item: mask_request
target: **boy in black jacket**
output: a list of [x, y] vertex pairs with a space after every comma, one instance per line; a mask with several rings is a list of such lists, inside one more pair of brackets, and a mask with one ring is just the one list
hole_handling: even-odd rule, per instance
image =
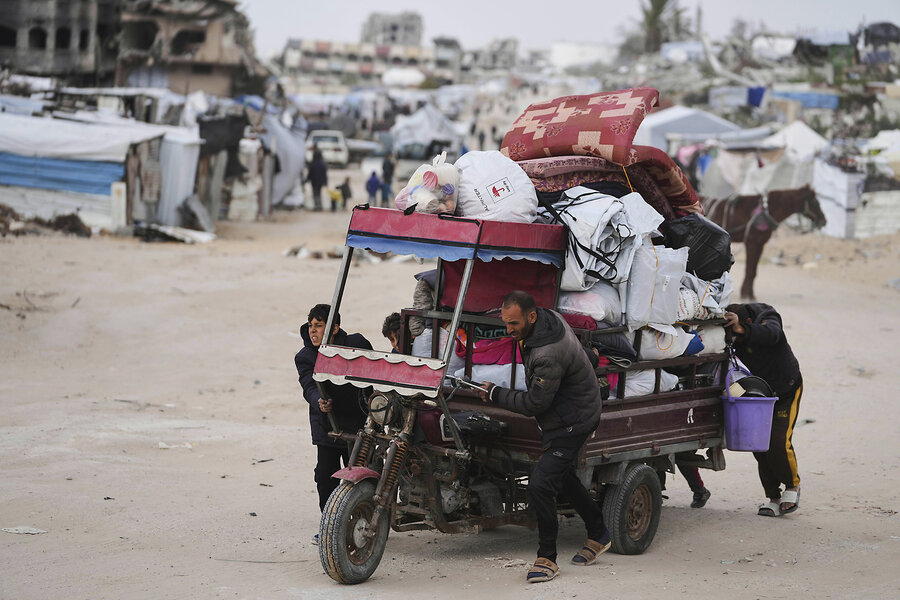
[[[733, 339], [733, 346], [738, 357], [754, 375], [761, 377], [771, 386], [778, 399], [774, 407], [770, 448], [765, 452], [753, 452], [757, 461], [760, 480], [770, 501], [759, 507], [758, 514], [762, 516], [777, 517], [796, 511], [799, 505], [800, 479], [791, 436], [797, 417], [803, 387], [799, 364], [787, 341], [780, 316], [771, 305], [762, 303], [730, 304], [725, 311], [726, 327]], [[786, 489], [781, 491], [782, 483]]]
[[[355, 432], [362, 427], [367, 417], [365, 406], [366, 391], [347, 384], [338, 386], [326, 381], [323, 385], [330, 400], [323, 399], [313, 378], [313, 372], [319, 348], [326, 336], [325, 329], [331, 306], [327, 304], [318, 304], [310, 310], [307, 323], [299, 328], [305, 345], [295, 356], [295, 362], [305, 399], [309, 404], [309, 415], [312, 440], [317, 449], [317, 463], [315, 469], [315, 478], [321, 511], [324, 507], [330, 495], [340, 482], [331, 476], [341, 468], [341, 461], [346, 467], [349, 460], [349, 449], [347, 443], [329, 437], [328, 433], [331, 429], [327, 413], [333, 413], [341, 431]], [[340, 314], [335, 314], [334, 335], [331, 344], [371, 350], [373, 346], [360, 334], [348, 334], [340, 328]], [[318, 536], [313, 536], [316, 543]]]

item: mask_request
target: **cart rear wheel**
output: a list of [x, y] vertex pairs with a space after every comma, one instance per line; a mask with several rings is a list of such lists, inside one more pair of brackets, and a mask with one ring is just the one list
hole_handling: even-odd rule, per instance
[[613, 551], [620, 554], [641, 554], [648, 548], [654, 537], [658, 526], [662, 504], [661, 489], [656, 471], [644, 464], [633, 464], [627, 471], [621, 484], [606, 486], [603, 502], [603, 512], [606, 525], [610, 531]]
[[320, 526], [319, 552], [322, 568], [337, 582], [347, 584], [361, 583], [369, 578], [378, 566], [383, 555], [389, 530], [389, 515], [383, 515], [374, 536], [367, 538], [366, 533], [377, 506], [374, 501], [375, 483], [369, 479], [354, 484], [345, 481], [332, 493], [323, 511]]

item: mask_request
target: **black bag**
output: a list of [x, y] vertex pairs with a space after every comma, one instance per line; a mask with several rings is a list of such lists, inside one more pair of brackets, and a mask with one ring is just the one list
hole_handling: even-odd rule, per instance
[[689, 247], [689, 253], [686, 270], [703, 280], [710, 281], [717, 279], [733, 265], [734, 259], [730, 247], [731, 240], [728, 232], [708, 219], [698, 214], [691, 214], [684, 217], [664, 223], [659, 227], [665, 238], [666, 246], [673, 248]]

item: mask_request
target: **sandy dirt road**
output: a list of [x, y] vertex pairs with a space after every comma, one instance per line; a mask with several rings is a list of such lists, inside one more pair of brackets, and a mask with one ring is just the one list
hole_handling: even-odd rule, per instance
[[[222, 226], [220, 239], [208, 245], [146, 244], [130, 239], [0, 238], [0, 527], [31, 526], [47, 532], [36, 536], [0, 532], [0, 599], [308, 598], [312, 599], [441, 598], [592, 598], [713, 597], [736, 598], [879, 598], [900, 596], [900, 468], [900, 420], [898, 350], [900, 315], [900, 235], [858, 243], [811, 237], [774, 239], [766, 254], [788, 265], [763, 264], [756, 293], [781, 311], [804, 373], [805, 389], [795, 441], [803, 480], [800, 512], [777, 520], [755, 516], [762, 495], [751, 454], [727, 452], [728, 469], [704, 475], [713, 496], [704, 510], [689, 509], [690, 493], [681, 477], [671, 480], [656, 540], [643, 556], [604, 555], [595, 566], [580, 568], [563, 563], [560, 577], [546, 584], [526, 585], [522, 566], [504, 567], [509, 561], [533, 561], [536, 532], [509, 526], [477, 535], [391, 534], [383, 563], [363, 586], [341, 587], [324, 575], [310, 536], [317, 531], [318, 517], [307, 416], [291, 358], [300, 345], [296, 329], [313, 303], [330, 301], [339, 261], [286, 258], [281, 251], [298, 243], [325, 251], [342, 241], [348, 213], [277, 213], [272, 222]], [[381, 348], [380, 322], [388, 312], [409, 305], [417, 263], [361, 263], [351, 277], [342, 321]], [[564, 523], [559, 541], [562, 559], [581, 546], [583, 529], [575, 518]], [[738, 285], [744, 265], [734, 266]]]

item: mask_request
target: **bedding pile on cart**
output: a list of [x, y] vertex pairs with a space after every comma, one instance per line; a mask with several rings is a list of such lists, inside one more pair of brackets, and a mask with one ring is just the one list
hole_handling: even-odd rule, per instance
[[[689, 328], [679, 323], [722, 316], [733, 289], [728, 271], [733, 261], [728, 233], [703, 217], [698, 197], [679, 167], [663, 150], [631, 144], [642, 119], [658, 104], [658, 91], [648, 87], [580, 96], [568, 96], [528, 107], [506, 134], [500, 152], [467, 152], [451, 166], [438, 156], [432, 165], [423, 165], [396, 198], [397, 207], [408, 212], [452, 212], [460, 216], [497, 221], [559, 223], [568, 229], [568, 246], [556, 308], [571, 318], [588, 319], [579, 326], [590, 329], [626, 325], [631, 335], [626, 345], [641, 335], [640, 351], [633, 358], [649, 360], [724, 351], [724, 331], [720, 326]], [[643, 393], [641, 373], [630, 372], [631, 395]], [[673, 388], [678, 378], [662, 376], [661, 390]], [[649, 370], [644, 377], [653, 388], [654, 373]], [[600, 348], [601, 354], [616, 357], [608, 348]], [[484, 338], [475, 343], [488, 346]]]

